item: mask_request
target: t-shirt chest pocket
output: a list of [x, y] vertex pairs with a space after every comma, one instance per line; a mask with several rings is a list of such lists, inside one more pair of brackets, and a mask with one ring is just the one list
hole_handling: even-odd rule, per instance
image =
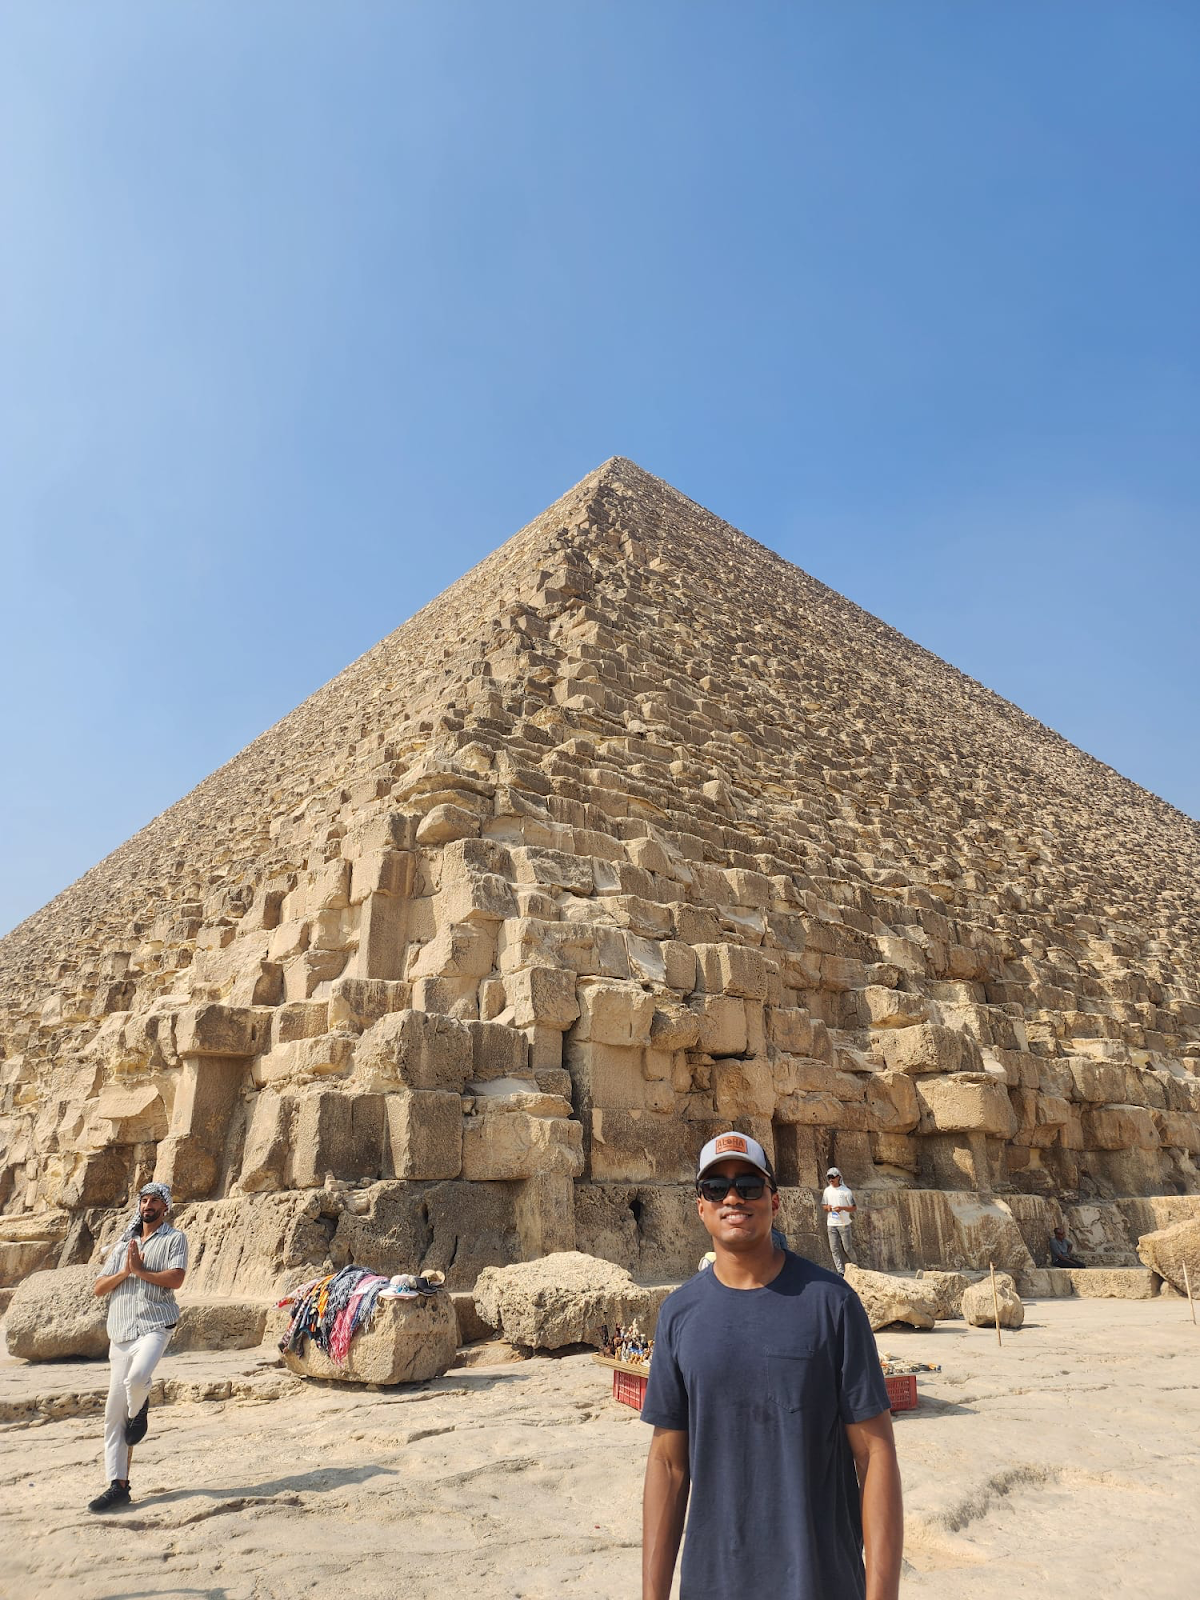
[[814, 1348], [810, 1345], [798, 1345], [784, 1349], [766, 1350], [765, 1355], [768, 1398], [784, 1411], [795, 1412], [812, 1403], [819, 1365]]

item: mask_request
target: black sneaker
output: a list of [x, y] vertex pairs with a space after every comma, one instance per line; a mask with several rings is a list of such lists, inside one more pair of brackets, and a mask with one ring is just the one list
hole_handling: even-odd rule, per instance
[[93, 1512], [104, 1512], [124, 1507], [131, 1502], [130, 1488], [126, 1485], [114, 1479], [107, 1489], [89, 1503], [88, 1509]]
[[124, 1427], [124, 1438], [127, 1446], [132, 1447], [141, 1442], [147, 1433], [148, 1425], [148, 1397], [137, 1414], [127, 1420]]

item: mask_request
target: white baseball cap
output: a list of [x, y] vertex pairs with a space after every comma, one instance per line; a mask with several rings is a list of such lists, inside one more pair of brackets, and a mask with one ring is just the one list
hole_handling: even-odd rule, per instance
[[840, 1169], [836, 1167], [832, 1167], [827, 1170], [826, 1176], [840, 1176]]
[[697, 1180], [702, 1177], [706, 1170], [720, 1161], [729, 1158], [742, 1159], [757, 1168], [774, 1186], [775, 1174], [764, 1149], [760, 1143], [747, 1135], [734, 1131], [719, 1134], [706, 1143], [700, 1153], [696, 1176]]

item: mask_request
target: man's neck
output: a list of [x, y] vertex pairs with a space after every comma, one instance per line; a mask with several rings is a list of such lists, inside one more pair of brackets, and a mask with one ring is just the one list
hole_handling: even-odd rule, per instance
[[775, 1279], [782, 1270], [786, 1260], [785, 1251], [776, 1248], [769, 1235], [763, 1245], [750, 1252], [730, 1252], [714, 1241], [715, 1262], [712, 1269], [721, 1283], [726, 1287], [743, 1290], [765, 1287]]
[[147, 1240], [162, 1227], [166, 1224], [166, 1220], [165, 1216], [152, 1226], [146, 1221], [142, 1221], [141, 1233], [141, 1237], [143, 1241]]

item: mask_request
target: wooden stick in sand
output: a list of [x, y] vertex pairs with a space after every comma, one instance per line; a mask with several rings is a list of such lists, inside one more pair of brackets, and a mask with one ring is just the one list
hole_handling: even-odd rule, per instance
[[995, 1323], [998, 1345], [1002, 1346], [1000, 1315], [998, 1300], [998, 1295], [994, 1262], [989, 1262], [994, 1309]]
[[1196, 1324], [1196, 1316], [1195, 1307], [1190, 1286], [1190, 1278], [1186, 1261], [1183, 1261], [1183, 1268], [1185, 1283], [1192, 1323]]

